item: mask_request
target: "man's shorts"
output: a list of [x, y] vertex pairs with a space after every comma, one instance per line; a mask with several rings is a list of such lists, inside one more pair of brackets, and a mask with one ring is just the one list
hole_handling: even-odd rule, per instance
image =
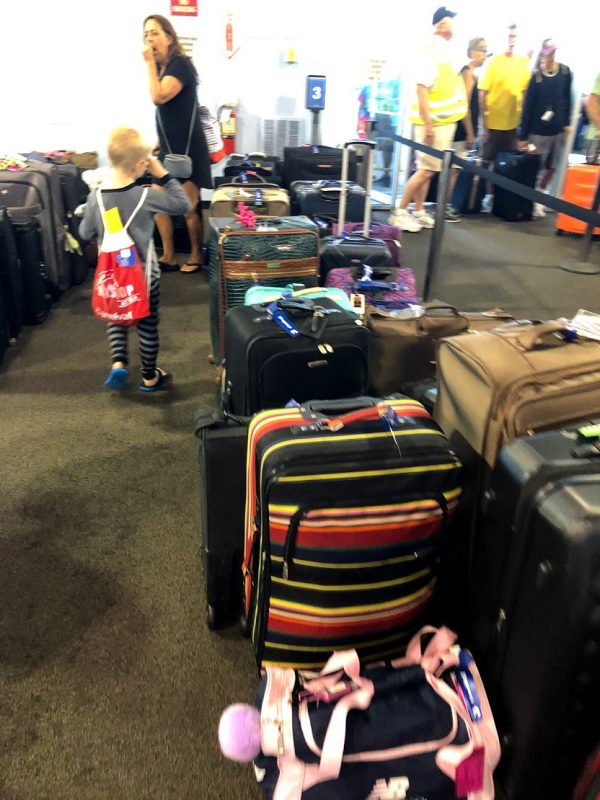
[[552, 136], [547, 136], [531, 134], [528, 141], [536, 146], [535, 153], [541, 156], [541, 168], [555, 169], [565, 142], [565, 136], [563, 132]]
[[[453, 141], [456, 128], [456, 122], [435, 126], [433, 126], [434, 139], [431, 145], [434, 149], [440, 150], [451, 149], [453, 146]], [[421, 151], [415, 150], [415, 156], [417, 169], [421, 169], [440, 173], [442, 164], [441, 160]], [[418, 143], [425, 144], [425, 125], [414, 125], [414, 140]]]
[[517, 148], [518, 142], [516, 129], [506, 130], [501, 130], [489, 129], [487, 140], [484, 144], [482, 156], [483, 160], [487, 162], [494, 162], [498, 153], [507, 152], [514, 152]]

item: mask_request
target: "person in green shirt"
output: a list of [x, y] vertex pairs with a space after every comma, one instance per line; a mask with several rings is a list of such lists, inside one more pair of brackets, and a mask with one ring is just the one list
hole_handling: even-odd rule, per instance
[[586, 151], [586, 159], [588, 163], [596, 163], [600, 154], [600, 72], [595, 79], [592, 90], [587, 99], [586, 108], [587, 113], [590, 123], [586, 135], [587, 144]]

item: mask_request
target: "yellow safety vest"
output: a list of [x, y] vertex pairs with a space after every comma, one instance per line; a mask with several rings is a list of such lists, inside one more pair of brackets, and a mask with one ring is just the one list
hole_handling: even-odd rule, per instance
[[[452, 123], [464, 118], [467, 112], [467, 103], [465, 83], [461, 75], [455, 71], [450, 62], [440, 62], [438, 66], [438, 72], [435, 82], [427, 91], [427, 95], [430, 114], [433, 126]], [[421, 125], [425, 124], [419, 113], [418, 98], [415, 98], [410, 108], [410, 121], [414, 124]]]

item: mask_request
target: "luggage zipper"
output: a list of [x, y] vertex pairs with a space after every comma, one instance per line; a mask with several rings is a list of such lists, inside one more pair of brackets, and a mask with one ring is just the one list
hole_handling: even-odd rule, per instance
[[[510, 388], [506, 393], [503, 404], [498, 403], [498, 412], [503, 407], [511, 407], [511, 414], [506, 416], [507, 423], [504, 429], [509, 438], [525, 434], [530, 435], [536, 431], [530, 430], [519, 433], [513, 422], [517, 414], [528, 405], [538, 403], [538, 398], [515, 403], [514, 400], [521, 395], [528, 386], [532, 387], [554, 383], [560, 380], [576, 378], [582, 375], [588, 375], [590, 371], [589, 366], [587, 366], [575, 371], [565, 370], [558, 373], [546, 373], [538, 376], [532, 381], [530, 376], [512, 384]], [[573, 420], [572, 416], [555, 418], [544, 424], [544, 428], [551, 428], [558, 427]], [[552, 401], [565, 396], [571, 396], [578, 391], [572, 387], [566, 390], [553, 393]], [[578, 387], [581, 392], [589, 390], [591, 383]], [[594, 382], [597, 388], [600, 384], [600, 379]]]
[[[323, 501], [322, 504], [310, 506], [300, 506], [291, 516], [284, 545], [282, 576], [284, 580], [289, 580], [291, 566], [292, 566], [298, 531], [301, 521], [307, 517], [309, 511], [321, 509], [324, 505], [335, 508], [351, 508], [355, 505], [351, 502], [333, 502]], [[401, 498], [400, 502], [411, 502], [417, 500], [434, 500], [439, 507], [442, 514], [441, 524], [437, 535], [443, 535], [446, 528], [448, 516], [448, 503], [442, 492], [441, 494], [430, 494], [408, 495]], [[415, 559], [419, 557], [419, 553], [414, 551]]]

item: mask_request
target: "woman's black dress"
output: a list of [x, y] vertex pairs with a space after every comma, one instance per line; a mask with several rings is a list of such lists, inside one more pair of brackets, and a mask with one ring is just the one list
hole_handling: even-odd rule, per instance
[[[206, 140], [199, 117], [196, 79], [191, 61], [187, 57], [175, 55], [168, 63], [162, 77], [170, 75], [179, 80], [183, 88], [177, 95], [167, 102], [157, 107], [157, 129], [160, 145], [160, 155], [161, 161], [168, 152], [184, 154], [186, 150], [193, 108], [197, 109], [188, 154], [192, 158], [193, 170], [190, 180], [199, 188], [213, 189], [211, 166]], [[163, 131], [158, 123], [158, 114], [162, 124]]]

